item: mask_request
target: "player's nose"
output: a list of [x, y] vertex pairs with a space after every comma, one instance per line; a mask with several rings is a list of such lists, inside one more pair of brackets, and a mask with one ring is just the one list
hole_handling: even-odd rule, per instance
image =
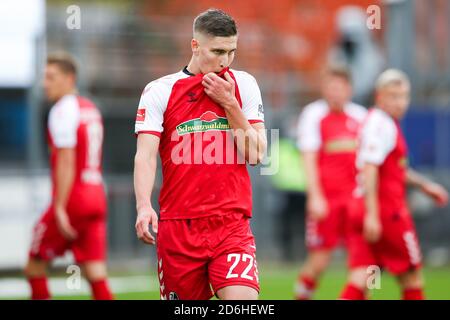
[[220, 62], [220, 67], [223, 68], [227, 66], [228, 64], [228, 59], [225, 57], [221, 59]]

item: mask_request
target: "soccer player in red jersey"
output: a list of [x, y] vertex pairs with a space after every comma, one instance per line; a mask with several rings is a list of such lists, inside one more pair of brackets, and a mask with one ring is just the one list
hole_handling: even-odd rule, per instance
[[50, 299], [50, 294], [47, 283], [46, 271], [53, 258], [61, 255], [67, 250], [71, 250], [84, 275], [90, 283], [94, 299], [113, 299], [107, 282], [106, 255], [106, 219], [107, 205], [103, 183], [101, 162], [103, 137], [103, 127], [101, 114], [91, 101], [77, 94], [76, 85], [77, 68], [73, 58], [63, 52], [48, 56], [45, 72], [44, 87], [47, 98], [55, 103], [50, 112], [48, 122], [48, 139], [50, 151], [50, 162], [52, 186], [51, 204], [34, 227], [31, 247], [29, 253], [29, 259], [25, 269], [25, 273], [31, 286], [31, 299]]
[[366, 114], [365, 108], [350, 101], [352, 90], [350, 75], [348, 68], [336, 65], [331, 65], [325, 70], [322, 80], [321, 91], [323, 98], [306, 106], [301, 113], [298, 124], [298, 146], [303, 155], [307, 185], [306, 232], [306, 243], [308, 255], [295, 284], [295, 298], [299, 300], [306, 300], [311, 299], [317, 285], [318, 280], [329, 264], [334, 249], [345, 241], [345, 230], [346, 204], [356, 185], [355, 181], [356, 169], [355, 162], [357, 142], [357, 132]]
[[424, 299], [423, 282], [421, 271], [421, 254], [413, 220], [408, 209], [406, 194], [407, 184], [417, 187], [435, 201], [437, 205], [443, 206], [448, 203], [448, 193], [443, 187], [425, 178], [408, 167], [407, 154], [407, 146], [399, 122], [407, 110], [410, 98], [410, 83], [408, 77], [401, 70], [389, 69], [380, 75], [376, 84], [376, 106], [372, 108], [364, 122], [360, 135], [360, 146], [357, 156], [357, 164], [361, 174], [358, 178], [361, 184], [350, 204], [348, 247], [350, 272], [347, 285], [341, 294], [341, 299], [365, 299], [367, 294], [371, 272], [373, 267], [384, 268], [397, 277], [399, 285], [403, 291], [403, 299]]
[[[149, 244], [156, 244], [157, 250], [161, 299], [210, 299], [215, 293], [219, 299], [258, 299], [259, 287], [255, 242], [250, 226], [252, 207], [251, 185], [246, 164], [256, 165], [261, 161], [266, 149], [263, 108], [260, 90], [254, 77], [246, 72], [230, 69], [237, 47], [238, 36], [235, 20], [221, 10], [211, 9], [197, 16], [193, 24], [192, 57], [189, 63], [183, 70], [151, 82], [145, 87], [138, 106], [135, 128], [137, 136], [137, 151], [135, 157], [134, 179], [137, 208], [136, 230], [138, 238]], [[160, 209], [160, 219], [149, 201], [154, 183], [158, 150], [162, 164], [163, 181], [159, 199]], [[149, 232], [149, 224], [156, 236]]]

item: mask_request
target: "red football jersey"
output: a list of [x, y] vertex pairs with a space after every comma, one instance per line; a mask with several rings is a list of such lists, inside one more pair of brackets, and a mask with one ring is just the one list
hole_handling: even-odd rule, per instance
[[[251, 185], [245, 161], [239, 154], [223, 108], [210, 99], [204, 91], [202, 83], [203, 74], [194, 75], [185, 70], [157, 79], [147, 85], [141, 97], [137, 112], [135, 127], [135, 134], [149, 133], [160, 137], [160, 145], [159, 149], [162, 165], [163, 181], [159, 199], [161, 219], [182, 219], [203, 217], [217, 214], [242, 213], [247, 216], [251, 216], [252, 204]], [[244, 71], [228, 70], [236, 83], [236, 97], [244, 114], [250, 123], [263, 122], [263, 109], [260, 91], [254, 77]], [[222, 78], [226, 68], [219, 74]]]
[[371, 163], [379, 166], [379, 171], [378, 194], [380, 207], [388, 207], [392, 209], [398, 209], [406, 206], [406, 175], [408, 166], [407, 155], [407, 145], [398, 121], [395, 120], [382, 110], [378, 108], [373, 108], [369, 113], [363, 125], [361, 133], [361, 146], [358, 155], [358, 167], [362, 167], [363, 163]]
[[358, 131], [363, 120], [367, 112], [365, 108], [354, 103], [347, 103], [342, 112], [336, 112], [331, 110], [325, 100], [318, 100], [306, 106], [300, 116], [298, 123], [298, 146], [301, 151], [309, 151], [318, 153], [318, 171], [320, 184], [326, 196], [330, 196], [337, 197], [341, 196], [348, 197], [355, 187], [355, 182], [356, 170], [355, 161], [357, 146]]
[[83, 97], [74, 95], [66, 95], [57, 102], [52, 108], [49, 115], [48, 126], [48, 133], [50, 152], [50, 164], [52, 180], [52, 194], [55, 195], [55, 169], [58, 160], [56, 150], [59, 148], [74, 148], [76, 155], [76, 168], [74, 182], [67, 204], [69, 214], [101, 214], [105, 212], [106, 204], [102, 174], [102, 164], [103, 126], [101, 114], [94, 104], [89, 100]]

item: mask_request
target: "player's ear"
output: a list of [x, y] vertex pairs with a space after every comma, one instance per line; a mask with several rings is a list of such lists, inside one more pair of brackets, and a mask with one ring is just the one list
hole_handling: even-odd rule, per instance
[[374, 99], [376, 104], [378, 104], [380, 100], [380, 96], [381, 96], [380, 90], [376, 90], [374, 94]]
[[73, 86], [76, 86], [77, 79], [75, 74], [70, 74], [70, 76]]
[[191, 41], [191, 45], [192, 51], [195, 55], [198, 55], [199, 49], [199, 43], [197, 39], [193, 38]]

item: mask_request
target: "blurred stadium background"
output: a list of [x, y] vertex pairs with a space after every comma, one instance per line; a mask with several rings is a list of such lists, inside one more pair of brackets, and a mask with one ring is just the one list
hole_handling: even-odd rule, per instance
[[[31, 227], [48, 203], [50, 186], [45, 138], [45, 122], [50, 105], [43, 100], [41, 78], [47, 52], [62, 49], [73, 53], [80, 63], [79, 90], [97, 103], [103, 113], [105, 124], [104, 167], [109, 201], [109, 267], [114, 278], [112, 284], [119, 298], [159, 298], [154, 266], [155, 250], [140, 243], [134, 234], [135, 208], [132, 180], [133, 160], [135, 149], [134, 118], [141, 91], [149, 81], [181, 69], [189, 60], [192, 19], [200, 12], [210, 7], [222, 8], [236, 18], [240, 33], [238, 53], [233, 68], [246, 70], [255, 76], [262, 90], [267, 128], [280, 128], [279, 159], [280, 170], [276, 176], [261, 176], [258, 168], [251, 168], [254, 196], [253, 228], [257, 243], [263, 298], [290, 299], [297, 269], [304, 257], [302, 194], [304, 183], [296, 152], [292, 147], [295, 123], [302, 106], [318, 97], [318, 71], [328, 61], [336, 59], [348, 63], [353, 73], [355, 101], [371, 106], [373, 81], [384, 67], [402, 68], [412, 78], [413, 92], [411, 108], [403, 123], [409, 145], [411, 165], [450, 188], [450, 2], [445, 0], [333, 0], [279, 0], [211, 1], [207, 0], [185, 1], [181, 0], [109, 1], [9, 0], [0, 2], [0, 188], [0, 299], [27, 296], [27, 287], [19, 272], [25, 261], [31, 234]], [[428, 296], [437, 299], [450, 299], [450, 208], [435, 209], [430, 201], [411, 190], [410, 199], [425, 259]], [[325, 277], [317, 298], [335, 299], [345, 279], [345, 252], [337, 252], [335, 264]], [[381, 29], [370, 30], [365, 23], [370, 15], [366, 10], [371, 4], [381, 7]], [[64, 290], [64, 279], [51, 285], [60, 297], [73, 294], [72, 298], [83, 298], [87, 291], [69, 292]], [[392, 279], [386, 278], [386, 291], [374, 293], [377, 298], [399, 298]], [[72, 4], [80, 8], [80, 29], [68, 29], [67, 22], [74, 11]], [[72, 262], [69, 254], [55, 263], [55, 272], [64, 277], [64, 266]], [[156, 206], [160, 180], [159, 176], [153, 201]]]

